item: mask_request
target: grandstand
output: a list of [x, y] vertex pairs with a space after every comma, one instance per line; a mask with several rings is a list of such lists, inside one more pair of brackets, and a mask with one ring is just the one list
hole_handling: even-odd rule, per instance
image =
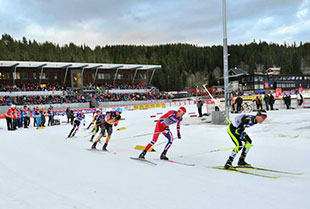
[[92, 86], [106, 84], [110, 84], [112, 85], [142, 83], [150, 84], [151, 83], [156, 70], [161, 69], [161, 65], [151, 65], [129, 64], [118, 64], [96, 63], [86, 63], [64, 62], [43, 62], [21, 61], [0, 61], [0, 85], [7, 85], [11, 86], [20, 85], [24, 83], [35, 83], [43, 86], [49, 83], [56, 84], [74, 89], [81, 89], [85, 86]]

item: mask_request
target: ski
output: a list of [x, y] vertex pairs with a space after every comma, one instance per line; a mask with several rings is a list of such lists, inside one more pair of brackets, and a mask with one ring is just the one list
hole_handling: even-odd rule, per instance
[[130, 157], [130, 159], [139, 161], [144, 162], [151, 165], [157, 165], [157, 164], [153, 162], [142, 158]]
[[172, 160], [166, 160], [156, 159], [161, 161], [168, 162], [178, 164], [188, 166], [195, 166], [195, 164], [190, 163], [186, 163]]
[[168, 162], [179, 164], [189, 166], [195, 166], [195, 164], [190, 163], [186, 163], [172, 160], [168, 160]]
[[271, 169], [256, 167], [247, 167], [237, 166], [234, 168], [242, 169], [257, 170], [270, 172], [277, 173], [285, 174], [296, 175], [301, 175], [304, 173], [299, 173], [293, 172], [283, 171]]
[[100, 149], [96, 149], [86, 148], [86, 150], [91, 151], [95, 151], [100, 152], [107, 153], [110, 151], [105, 151]]
[[72, 137], [67, 137], [64, 139], [77, 138], [77, 136], [76, 136], [70, 136]]
[[279, 176], [275, 176], [271, 175], [261, 174], [249, 172], [248, 171], [238, 170], [238, 169], [234, 167], [229, 169], [226, 169], [222, 166], [212, 166], [214, 167], [209, 167], [207, 168], [211, 168], [215, 169], [228, 171], [235, 172], [243, 174], [251, 175], [261, 177], [270, 178], [274, 179], [279, 178]]

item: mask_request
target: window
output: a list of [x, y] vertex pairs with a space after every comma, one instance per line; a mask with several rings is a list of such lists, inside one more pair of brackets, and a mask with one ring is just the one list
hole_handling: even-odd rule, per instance
[[37, 73], [35, 71], [33, 74], [33, 79], [37, 79]]
[[[111, 75], [108, 73], [98, 73], [97, 75], [97, 79], [102, 80], [107, 80], [111, 79]], [[93, 77], [94, 79], [95, 74], [94, 72]]]
[[24, 72], [23, 71], [20, 75], [20, 79], [28, 79], [28, 73]]
[[118, 80], [123, 79], [124, 75], [122, 74], [117, 74], [117, 79], [120, 79]]
[[42, 76], [40, 73], [41, 79], [48, 79], [48, 74], [46, 73], [42, 73]]
[[260, 82], [263, 82], [264, 80], [264, 78], [260, 76], [259, 79]]
[[257, 82], [258, 82], [258, 77], [254, 77], [254, 81]]
[[24, 72], [17, 72], [16, 75], [15, 79], [28, 79], [28, 73]]
[[10, 73], [4, 72], [6, 73], [1, 73], [0, 71], [0, 80], [3, 80], [10, 79]]
[[134, 74], [124, 74], [124, 79], [128, 80], [132, 79], [133, 75]]
[[136, 75], [136, 79], [141, 80], [146, 80], [146, 74], [144, 73], [139, 73]]
[[15, 79], [20, 79], [20, 73], [18, 72], [19, 73], [15, 73]]
[[54, 80], [57, 80], [58, 78], [58, 74], [56, 73], [54, 73]]

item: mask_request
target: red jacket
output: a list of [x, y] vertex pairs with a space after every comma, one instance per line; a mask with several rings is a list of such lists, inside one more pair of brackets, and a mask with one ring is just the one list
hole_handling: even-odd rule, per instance
[[9, 118], [13, 118], [13, 113], [12, 108], [9, 108], [6, 114], [6, 117]]

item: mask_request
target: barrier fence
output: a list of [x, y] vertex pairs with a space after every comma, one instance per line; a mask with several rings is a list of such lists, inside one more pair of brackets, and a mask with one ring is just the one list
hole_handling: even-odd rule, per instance
[[[175, 101], [171, 100], [143, 101], [130, 101], [108, 102], [99, 102], [99, 108], [104, 111], [112, 110], [117, 108], [115, 107], [123, 107], [125, 111], [140, 110], [144, 110], [154, 108], [163, 108], [170, 107], [172, 108], [181, 106], [196, 105], [198, 100], [193, 99], [191, 100], [185, 100]], [[67, 104], [52, 104], [55, 110], [56, 114], [64, 114], [67, 107], [74, 109], [74, 112], [78, 112], [84, 110], [88, 113], [95, 112], [97, 108], [89, 108], [89, 103], [69, 103]], [[204, 105], [208, 113], [212, 112], [215, 108], [215, 104], [213, 100], [209, 99], [203, 99]], [[275, 99], [274, 109], [285, 109], [286, 107], [282, 99]], [[48, 104], [46, 105], [28, 105], [31, 109], [35, 107], [43, 108], [47, 109], [52, 105]], [[303, 107], [310, 107], [310, 97], [306, 98], [304, 97]], [[298, 108], [297, 99], [292, 97], [291, 104], [291, 108]], [[0, 106], [0, 114], [5, 114], [10, 106]], [[256, 110], [256, 105], [250, 100], [243, 100], [253, 107], [251, 108]], [[225, 104], [224, 99], [220, 99], [220, 109], [224, 108]], [[266, 104], [263, 104], [264, 109]], [[22, 106], [16, 106], [19, 107], [24, 107]]]

